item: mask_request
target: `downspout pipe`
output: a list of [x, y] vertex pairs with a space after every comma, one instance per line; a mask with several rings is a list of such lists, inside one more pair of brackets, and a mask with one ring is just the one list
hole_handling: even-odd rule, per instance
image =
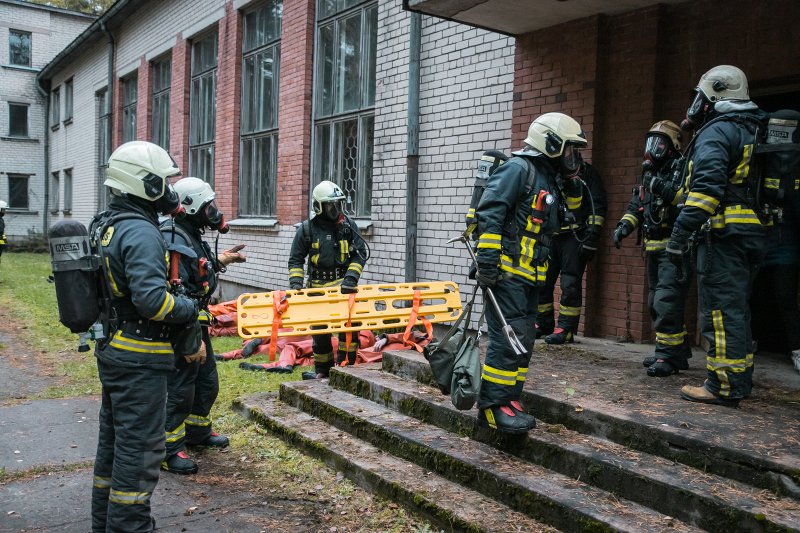
[[409, 41], [408, 115], [407, 122], [407, 170], [406, 193], [406, 243], [405, 266], [405, 282], [417, 281], [417, 242], [418, 220], [417, 211], [418, 205], [419, 167], [420, 98], [420, 63], [421, 41], [421, 13], [411, 13], [409, 21], [410, 26]]
[[[113, 116], [115, 108], [113, 104], [114, 88], [114, 82], [115, 53], [116, 43], [114, 37], [106, 25], [105, 20], [101, 20], [100, 29], [107, 35], [109, 44], [108, 51], [108, 71], [107, 75], [108, 77], [106, 93], [107, 97], [106, 100], [108, 107], [108, 120], [106, 126], [106, 137], [113, 152], [113, 125], [114, 123]], [[106, 206], [101, 196], [106, 193], [101, 181], [98, 188], [98, 210]], [[101, 113], [105, 110], [100, 110]]]
[[50, 182], [49, 159], [50, 109], [51, 102], [49, 88], [50, 84], [49, 81], [39, 80], [36, 86], [38, 93], [42, 96], [45, 101], [45, 107], [44, 111], [45, 117], [44, 123], [43, 148], [44, 152], [43, 163], [44, 172], [43, 176], [44, 186], [44, 202], [42, 224], [42, 234], [46, 239], [48, 232], [49, 224]]

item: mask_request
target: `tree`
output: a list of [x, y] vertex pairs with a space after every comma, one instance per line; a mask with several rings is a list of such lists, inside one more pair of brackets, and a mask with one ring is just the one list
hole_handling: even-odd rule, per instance
[[101, 15], [109, 7], [113, 4], [115, 0], [29, 0], [34, 3], [86, 13], [96, 15]]

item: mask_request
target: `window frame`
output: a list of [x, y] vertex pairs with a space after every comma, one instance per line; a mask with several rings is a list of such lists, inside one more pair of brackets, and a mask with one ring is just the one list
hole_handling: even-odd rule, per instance
[[74, 78], [72, 77], [64, 81], [64, 112], [63, 123], [66, 125], [72, 123], [74, 111]]
[[54, 171], [50, 173], [50, 180], [48, 185], [49, 189], [50, 203], [49, 209], [52, 214], [58, 213], [60, 205], [60, 171]]
[[[156, 144], [169, 151], [170, 135], [170, 102], [172, 74], [171, 68], [172, 60], [171, 53], [154, 60], [150, 64], [152, 80], [153, 80], [151, 102], [152, 106], [151, 123], [151, 141]], [[166, 65], [169, 81], [163, 85], [158, 82], [163, 82], [163, 70], [161, 70], [161, 65]]]
[[121, 139], [122, 143], [132, 141], [137, 139], [137, 116], [136, 112], [138, 96], [138, 72], [135, 72], [120, 80], [120, 91], [122, 94], [121, 123], [122, 131]]
[[98, 184], [98, 210], [102, 211], [107, 208], [110, 197], [110, 193], [108, 189], [104, 184], [106, 170], [108, 166], [108, 159], [111, 155], [112, 135], [111, 107], [108, 96], [108, 86], [95, 91], [96, 133], [96, 152], [97, 156], [96, 163], [96, 168]]
[[[10, 172], [11, 173], [7, 173], [8, 185], [8, 202], [9, 210], [26, 211], [30, 211], [30, 200], [29, 185], [30, 175]], [[14, 193], [14, 187], [12, 187], [12, 180], [24, 180], [24, 189], [25, 205], [16, 205]]]
[[[189, 143], [189, 175], [197, 177], [207, 182], [214, 188], [216, 120], [217, 78], [218, 71], [219, 37], [216, 27], [193, 40], [191, 49], [190, 72]], [[213, 38], [214, 44], [213, 65], [201, 65], [199, 70], [195, 72], [195, 67], [198, 60], [196, 54], [200, 53], [202, 62], [202, 45], [208, 38]], [[200, 113], [201, 99], [208, 96], [211, 92], [211, 106]], [[210, 165], [209, 169], [203, 169], [204, 176], [199, 174], [198, 169], [205, 151], [207, 151], [209, 160], [203, 162], [202, 166]], [[208, 137], [201, 135], [200, 130], [206, 133], [211, 132]], [[196, 83], [198, 88], [195, 92]]]
[[[8, 119], [8, 137], [24, 139], [26, 138], [30, 138], [30, 104], [27, 103], [7, 101]], [[12, 106], [25, 109], [25, 130], [24, 134], [16, 133], [12, 131], [12, 112], [11, 110]]]
[[72, 212], [73, 196], [73, 168], [68, 168], [63, 170], [64, 177], [63, 182], [63, 188], [64, 192], [63, 197], [63, 202], [62, 213], [68, 214]]
[[51, 91], [50, 114], [50, 120], [51, 128], [57, 128], [60, 124], [60, 87], [56, 87]]
[[[239, 196], [238, 200], [239, 216], [250, 218], [273, 218], [277, 216], [277, 159], [279, 128], [279, 103], [281, 42], [283, 6], [282, 0], [271, 0], [243, 13], [242, 54], [242, 76], [240, 106], [240, 153], [239, 176]], [[274, 6], [278, 11], [278, 21], [272, 20], [274, 34], [268, 39], [249, 48], [247, 16], [258, 16], [259, 11], [268, 10]], [[272, 107], [271, 122], [263, 126], [258, 124], [258, 117], [262, 116], [264, 101], [253, 92], [264, 92], [263, 79], [256, 78], [258, 59], [269, 53], [272, 60], [271, 103]], [[251, 84], [246, 77], [248, 61], [252, 61], [254, 76]], [[264, 142], [269, 146], [269, 160], [265, 162], [259, 158], [262, 154]], [[266, 165], [266, 174], [259, 170]]]
[[[32, 50], [33, 46], [32, 32], [11, 28], [9, 28], [9, 38], [8, 42], [9, 52], [9, 64], [15, 66], [31, 68], [32, 66]], [[23, 63], [18, 63], [14, 61], [14, 58], [11, 40], [12, 38], [12, 34], [24, 35], [28, 35], [28, 59], [27, 64]]]

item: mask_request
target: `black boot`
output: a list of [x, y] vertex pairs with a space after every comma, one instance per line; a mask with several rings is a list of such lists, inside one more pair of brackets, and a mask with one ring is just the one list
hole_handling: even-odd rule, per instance
[[532, 425], [533, 429], [536, 425], [536, 421], [534, 416], [526, 412], [523, 407], [519, 400], [514, 400], [509, 403], [509, 405], [516, 415], [520, 417], [525, 420], [528, 420]]
[[333, 364], [331, 361], [327, 363], [315, 363], [315, 368], [313, 372], [307, 371], [302, 373], [302, 380], [327, 379], [329, 376], [330, 370]]
[[496, 430], [499, 432], [511, 434], [524, 434], [535, 427], [535, 421], [532, 417], [524, 418], [513, 410], [511, 407], [507, 406], [496, 406], [479, 410], [478, 425]]
[[686, 370], [689, 368], [687, 359], [664, 359], [658, 358], [647, 370], [647, 375], [651, 377], [667, 377], [671, 375], [679, 373], [679, 370]]
[[549, 335], [553, 333], [553, 329], [549, 329], [541, 328], [537, 325], [536, 330], [536, 334], [535, 338], [537, 339], [548, 336]]
[[254, 338], [247, 342], [242, 349], [241, 354], [243, 358], [250, 357], [253, 353], [257, 351], [258, 348], [261, 344], [263, 340], [262, 338]]
[[217, 434], [216, 432], [212, 432], [206, 439], [199, 443], [192, 445], [199, 446], [223, 448], [229, 446], [229, 440], [226, 436]]
[[184, 475], [195, 474], [198, 470], [198, 466], [196, 462], [192, 460], [184, 450], [183, 450], [161, 462], [161, 469], [172, 473]]
[[574, 343], [574, 335], [571, 331], [567, 331], [561, 328], [557, 328], [552, 334], [545, 336], [545, 343], [549, 344], [558, 345], [569, 343]]
[[643, 367], [647, 368], [651, 366], [656, 362], [657, 358], [656, 356], [647, 356], [649, 357], [645, 357], [642, 361]]

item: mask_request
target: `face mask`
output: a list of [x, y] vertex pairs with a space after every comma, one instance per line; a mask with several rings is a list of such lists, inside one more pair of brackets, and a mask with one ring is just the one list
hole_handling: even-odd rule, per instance
[[164, 194], [154, 202], [154, 204], [156, 211], [166, 216], [177, 216], [185, 212], [180, 200], [179, 196], [172, 186], [171, 184], [167, 184]]
[[337, 221], [342, 214], [340, 202], [327, 202], [322, 204], [322, 214], [328, 219], [333, 221]]
[[681, 129], [688, 131], [698, 128], [707, 120], [708, 116], [713, 109], [713, 105], [706, 97], [702, 91], [696, 90], [694, 99], [687, 110], [686, 118], [681, 123]]
[[564, 147], [564, 151], [561, 157], [562, 172], [564, 177], [571, 177], [576, 175], [580, 168], [582, 161], [579, 150], [574, 145], [568, 144]]
[[225, 220], [224, 215], [218, 208], [215, 201], [210, 201], [202, 210], [202, 221], [203, 225], [221, 233], [227, 233], [229, 230], [229, 226]]

